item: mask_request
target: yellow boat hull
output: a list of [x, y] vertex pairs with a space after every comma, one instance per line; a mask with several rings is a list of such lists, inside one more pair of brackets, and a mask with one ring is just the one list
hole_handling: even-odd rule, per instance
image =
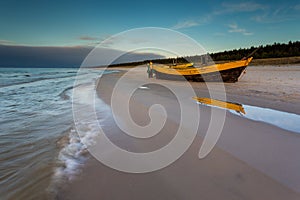
[[153, 66], [152, 67], [157, 78], [162, 79], [184, 79], [194, 81], [215, 81], [234, 82], [238, 81], [239, 78], [253, 58], [251, 57], [244, 60], [237, 61], [220, 64], [216, 64], [214, 65], [197, 68], [196, 67], [190, 68], [175, 69], [165, 65], [161, 65]]

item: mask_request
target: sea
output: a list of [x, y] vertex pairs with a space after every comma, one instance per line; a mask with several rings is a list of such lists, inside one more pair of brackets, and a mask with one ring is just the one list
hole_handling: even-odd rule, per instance
[[105, 72], [98, 69], [81, 69], [79, 74], [78, 69], [72, 68], [0, 68], [0, 146], [0, 200], [19, 199], [52, 199], [60, 187], [67, 181], [74, 178], [77, 175], [87, 159], [86, 152], [86, 148], [78, 136], [74, 127], [74, 123], [72, 111], [72, 93], [75, 88], [84, 85], [94, 84], [97, 79]]

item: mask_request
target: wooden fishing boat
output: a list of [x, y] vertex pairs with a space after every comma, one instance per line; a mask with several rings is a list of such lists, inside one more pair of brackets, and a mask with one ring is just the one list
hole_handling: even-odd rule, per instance
[[222, 101], [209, 98], [192, 97], [194, 98], [193, 99], [202, 104], [206, 104], [206, 105], [218, 107], [222, 108], [237, 111], [235, 112], [246, 114], [244, 109], [242, 105], [237, 103]]
[[189, 66], [178, 68], [171, 67], [167, 65], [153, 65], [150, 62], [150, 67], [155, 75], [157, 79], [169, 79], [178, 80], [183, 79], [191, 81], [206, 82], [211, 82], [209, 81], [217, 82], [221, 81], [228, 82], [237, 82], [251, 61], [252, 61], [253, 57], [248, 57], [238, 61], [224, 63], [201, 67], [195, 67], [191, 65]]

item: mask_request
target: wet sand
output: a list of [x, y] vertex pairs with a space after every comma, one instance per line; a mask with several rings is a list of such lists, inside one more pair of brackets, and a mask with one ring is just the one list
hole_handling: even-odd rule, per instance
[[[198, 133], [190, 148], [176, 161], [167, 167], [154, 172], [142, 174], [133, 174], [116, 171], [102, 164], [92, 157], [75, 180], [67, 184], [58, 195], [56, 199], [300, 199], [300, 158], [298, 153], [300, 149], [300, 135], [262, 122], [252, 121], [227, 112], [224, 127], [217, 145], [209, 155], [203, 159], [198, 159], [198, 153], [210, 120], [212, 107], [201, 106], [201, 118]], [[227, 100], [252, 105], [280, 110], [300, 114], [299, 102], [300, 76], [300, 67], [296, 66], [274, 67], [267, 66], [257, 67], [249, 67], [247, 72], [240, 82], [232, 84], [225, 84]], [[169, 117], [164, 127], [159, 134], [149, 140], [143, 141], [126, 136], [116, 125], [112, 119], [108, 119], [108, 125], [105, 132], [112, 141], [121, 147], [130, 151], [141, 152], [152, 151], [163, 146], [174, 137], [180, 121], [178, 104], [174, 99], [174, 95], [163, 88], [156, 85], [149, 85], [149, 90], [140, 90], [135, 93], [130, 103], [130, 109], [132, 117], [138, 124], [145, 125], [150, 122], [147, 111], [151, 103], [151, 99], [165, 106]], [[98, 94], [106, 103], [110, 105], [110, 96], [115, 83], [123, 73], [118, 73], [104, 76], [99, 83]], [[140, 81], [147, 78], [146, 67], [140, 67], [138, 71], [131, 74], [129, 81]], [[208, 92], [205, 83], [191, 83], [196, 92], [197, 96], [207, 96]], [[213, 83], [214, 92], [218, 93], [221, 84]], [[171, 82], [177, 87], [183, 87], [181, 82]], [[159, 84], [165, 80], [154, 80]], [[123, 72], [127, 70], [120, 68]]]

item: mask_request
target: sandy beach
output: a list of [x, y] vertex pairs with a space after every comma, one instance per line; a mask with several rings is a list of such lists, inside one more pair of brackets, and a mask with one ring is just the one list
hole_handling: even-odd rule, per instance
[[[300, 159], [299, 155], [300, 145], [300, 134], [285, 130], [274, 125], [258, 121], [251, 120], [226, 111], [226, 117], [220, 139], [208, 156], [203, 159], [198, 158], [199, 150], [211, 119], [211, 110], [215, 108], [199, 105], [201, 118], [197, 135], [190, 147], [180, 158], [170, 165], [157, 171], [138, 174], [122, 172], [109, 168], [91, 156], [81, 172], [75, 179], [67, 183], [57, 195], [57, 199], [168, 199], [288, 199], [300, 199]], [[300, 115], [300, 96], [299, 92], [300, 86], [300, 66], [250, 66], [242, 79], [236, 83], [225, 83], [226, 95], [228, 101], [254, 106], [273, 109]], [[179, 81], [158, 80], [154, 79], [155, 84], [147, 85], [147, 89], [137, 90], [131, 98], [129, 107], [132, 118], [138, 124], [145, 127], [149, 122], [148, 108], [155, 103], [161, 104], [166, 110], [168, 118], [162, 130], [153, 137], [145, 139], [136, 139], [124, 134], [115, 123], [113, 117], [106, 116], [104, 129], [107, 136], [112, 142], [124, 149], [135, 152], [148, 152], [160, 148], [169, 142], [175, 135], [180, 123], [180, 111], [174, 94], [159, 85], [165, 82], [170, 83], [184, 92], [184, 85]], [[110, 105], [112, 91], [119, 78], [128, 71], [128, 68], [112, 68], [121, 72], [104, 75], [97, 84], [97, 94], [106, 104]], [[139, 66], [135, 72], [128, 74], [128, 82], [141, 82], [147, 78], [146, 66]], [[208, 97], [207, 87], [205, 83], [191, 82], [197, 96]], [[218, 93], [221, 87], [221, 83], [211, 83], [214, 92]]]

